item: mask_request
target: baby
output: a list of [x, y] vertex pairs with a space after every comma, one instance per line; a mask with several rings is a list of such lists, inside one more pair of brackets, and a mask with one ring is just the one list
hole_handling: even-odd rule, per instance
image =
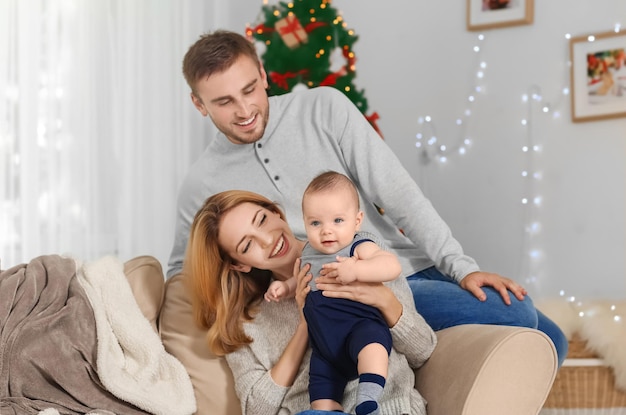
[[[392, 344], [389, 327], [379, 310], [371, 306], [345, 299], [325, 297], [316, 287], [313, 279], [310, 283], [311, 291], [307, 297], [303, 311], [306, 319], [312, 351], [310, 366], [309, 391], [312, 410], [342, 410], [341, 402], [347, 381], [359, 378], [356, 407], [356, 415], [379, 414], [378, 402], [383, 391], [387, 375], [388, 359]], [[301, 264], [311, 264], [310, 270], [314, 278], [320, 276], [335, 277], [339, 283], [348, 284], [354, 281], [369, 282], [383, 282], [393, 280], [401, 274], [401, 266], [395, 255], [382, 249], [365, 233], [358, 233], [365, 214], [360, 209], [358, 192], [352, 181], [343, 174], [329, 171], [314, 178], [304, 192], [302, 203], [303, 216], [308, 240], [303, 250]], [[264, 296], [267, 301], [276, 301], [294, 295], [296, 284], [295, 277], [285, 281], [273, 281]]]

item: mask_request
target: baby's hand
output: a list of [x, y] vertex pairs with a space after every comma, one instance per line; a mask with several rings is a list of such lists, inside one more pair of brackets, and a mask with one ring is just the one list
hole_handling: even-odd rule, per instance
[[336, 256], [337, 262], [327, 264], [323, 265], [323, 270], [322, 275], [331, 277], [335, 277], [338, 282], [342, 284], [348, 284], [352, 282], [358, 280], [353, 266], [356, 262], [356, 257], [344, 257]]
[[273, 301], [278, 302], [287, 294], [288, 290], [287, 286], [286, 286], [285, 282], [281, 281], [273, 281], [268, 288], [264, 296], [265, 300], [269, 302]]

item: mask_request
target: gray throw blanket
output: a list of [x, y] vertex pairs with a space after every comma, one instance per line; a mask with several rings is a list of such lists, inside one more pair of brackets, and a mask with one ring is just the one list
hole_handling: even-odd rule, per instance
[[0, 415], [49, 414], [189, 414], [195, 412], [195, 402], [189, 378], [180, 363], [164, 351], [157, 335], [140, 312], [123, 273], [121, 262], [111, 258], [83, 267], [73, 259], [50, 255], [39, 257], [0, 273]]

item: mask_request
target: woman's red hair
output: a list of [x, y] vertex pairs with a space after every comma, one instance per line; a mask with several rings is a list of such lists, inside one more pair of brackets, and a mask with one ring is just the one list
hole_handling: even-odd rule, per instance
[[223, 216], [232, 209], [243, 203], [252, 203], [279, 214], [284, 221], [284, 214], [275, 203], [256, 193], [238, 190], [232, 190], [219, 193], [209, 197], [196, 215], [192, 224], [184, 264], [183, 272], [189, 284], [195, 320], [202, 327], [208, 329], [207, 340], [210, 350], [217, 355], [225, 355], [253, 341], [244, 333], [243, 322], [252, 320], [271, 279], [271, 272], [253, 268], [248, 274], [232, 270], [233, 260], [218, 244], [219, 230]]

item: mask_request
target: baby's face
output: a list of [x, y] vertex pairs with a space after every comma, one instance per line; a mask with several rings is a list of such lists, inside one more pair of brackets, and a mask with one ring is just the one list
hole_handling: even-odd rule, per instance
[[312, 247], [323, 253], [333, 254], [351, 243], [355, 233], [359, 230], [364, 212], [358, 211], [358, 204], [348, 192], [332, 191], [309, 194], [305, 198], [303, 205], [303, 214], [307, 238]]

